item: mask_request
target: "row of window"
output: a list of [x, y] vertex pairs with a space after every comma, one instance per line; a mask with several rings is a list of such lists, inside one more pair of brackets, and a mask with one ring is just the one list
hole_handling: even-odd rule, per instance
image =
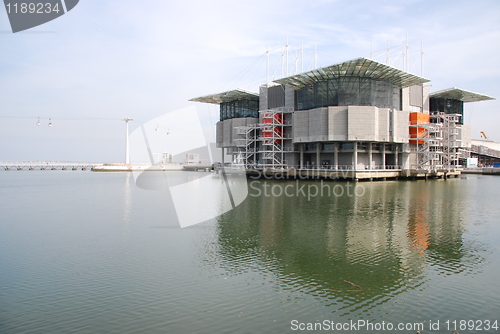
[[323, 81], [319, 81], [310, 86], [305, 87], [297, 91], [297, 110], [306, 110], [320, 107], [333, 106], [345, 106], [349, 105], [374, 106], [381, 108], [393, 108], [401, 110], [401, 89], [389, 82], [385, 81], [380, 81], [368, 78], [352, 77], [341, 77]]
[[220, 104], [220, 121], [228, 119], [237, 118], [252, 117], [259, 118], [258, 108], [259, 110], [259, 104], [258, 100], [251, 100], [243, 99], [241, 100], [237, 100], [229, 102], [224, 102]]
[[436, 112], [443, 112], [447, 114], [459, 114], [461, 115], [459, 124], [463, 124], [463, 101], [443, 98], [431, 97], [429, 103], [430, 101], [430, 109], [431, 113]]
[[[354, 150], [354, 142], [342, 142], [338, 144], [339, 150]], [[325, 151], [333, 151], [335, 148], [335, 143], [320, 143], [320, 150]], [[305, 143], [304, 146], [304, 151], [316, 151], [317, 145], [319, 143]], [[357, 142], [357, 150], [369, 150], [370, 143], [364, 142]], [[377, 151], [382, 151], [384, 148], [382, 143], [372, 143], [372, 150]], [[385, 151], [394, 151], [396, 146], [393, 144], [385, 144]]]

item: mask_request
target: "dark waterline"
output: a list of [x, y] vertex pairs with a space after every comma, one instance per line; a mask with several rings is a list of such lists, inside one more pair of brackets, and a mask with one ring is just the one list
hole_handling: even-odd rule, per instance
[[[444, 324], [448, 320], [499, 320], [500, 281], [500, 210], [497, 202], [500, 177], [475, 175], [451, 180], [362, 182], [363, 196], [318, 196], [313, 198], [278, 196], [250, 196], [237, 208], [207, 222], [183, 229], [179, 228], [168, 192], [144, 190], [136, 187], [130, 173], [100, 173], [65, 171], [0, 171], [0, 333], [274, 333], [291, 332], [291, 322], [315, 323], [325, 321], [343, 322], [360, 320], [397, 323], [424, 323], [424, 333], [450, 333]], [[440, 331], [428, 330], [429, 322], [440, 323]], [[497, 332], [468, 330], [460, 332], [473, 333]], [[288, 181], [265, 181], [285, 185]], [[355, 333], [374, 332], [359, 328]]]

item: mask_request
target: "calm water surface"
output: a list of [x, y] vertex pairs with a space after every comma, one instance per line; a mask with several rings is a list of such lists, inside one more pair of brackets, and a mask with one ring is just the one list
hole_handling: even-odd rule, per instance
[[[326, 196], [313, 198], [250, 196], [237, 208], [207, 222], [183, 229], [179, 228], [168, 191], [145, 191], [136, 186], [130, 173], [101, 173], [66, 171], [1, 171], [0, 179], [0, 333], [292, 333], [292, 320], [303, 323], [359, 321], [402, 323], [425, 323], [425, 333], [450, 333], [445, 324], [447, 320], [500, 320], [500, 210], [499, 205], [500, 177], [468, 175], [459, 179], [424, 181], [396, 181], [359, 183], [365, 190], [363, 196]], [[500, 333], [473, 329], [459, 333]], [[441, 329], [431, 331], [427, 326], [438, 321]], [[358, 328], [354, 333], [386, 333]], [[266, 181], [283, 185], [292, 181]]]

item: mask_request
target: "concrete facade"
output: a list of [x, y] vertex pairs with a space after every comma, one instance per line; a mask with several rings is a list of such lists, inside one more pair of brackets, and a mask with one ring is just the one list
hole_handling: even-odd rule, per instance
[[392, 110], [387, 108], [382, 108], [367, 106], [342, 106], [340, 107], [327, 107], [293, 112], [293, 143], [307, 142], [350, 141], [385, 142], [404, 143], [408, 143], [409, 139], [408, 125], [409, 113], [406, 111]]
[[[226, 149], [233, 157], [233, 161], [243, 158], [248, 166], [265, 169], [295, 168], [300, 169], [317, 168], [328, 169], [369, 170], [420, 169], [424, 166], [432, 166], [431, 152], [437, 152], [447, 144], [448, 156], [440, 158], [442, 163], [448, 161], [447, 169], [457, 165], [460, 148], [471, 148], [471, 128], [455, 122], [445, 136], [431, 138], [432, 118], [437, 119], [444, 113], [453, 115], [445, 110], [430, 110], [437, 97], [446, 98], [457, 105], [461, 103], [493, 98], [458, 89], [430, 94], [429, 80], [365, 58], [354, 60], [280, 79], [259, 87], [259, 95], [238, 90], [192, 99], [200, 102], [215, 103], [218, 98], [228, 104], [227, 96], [250, 99], [259, 105], [258, 117], [242, 109], [236, 118], [220, 120], [217, 124], [217, 147]], [[419, 119], [416, 124], [410, 123], [410, 115]], [[430, 150], [431, 143], [440, 146], [439, 150]], [[427, 158], [427, 162], [422, 162], [423, 155]], [[428, 119], [423, 123], [417, 123], [422, 119]]]
[[258, 119], [256, 118], [246, 117], [248, 118], [240, 118], [228, 119], [220, 121], [216, 124], [216, 148], [230, 148], [236, 146], [236, 139], [238, 139], [237, 128], [238, 127], [258, 124]]

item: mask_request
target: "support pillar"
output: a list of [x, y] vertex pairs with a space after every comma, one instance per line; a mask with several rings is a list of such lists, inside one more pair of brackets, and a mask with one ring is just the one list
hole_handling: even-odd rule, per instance
[[394, 156], [395, 154], [395, 161], [396, 169], [399, 164], [399, 145], [396, 144], [395, 151]]
[[320, 157], [320, 145], [322, 145], [318, 142], [317, 144], [316, 142], [316, 161], [317, 169], [320, 169], [321, 164]]
[[352, 163], [354, 167], [353, 170], [357, 170], [358, 153], [357, 146], [357, 142], [354, 142], [354, 149]]
[[300, 152], [300, 169], [303, 169], [304, 163], [303, 165], [304, 159], [304, 155], [303, 148], [304, 144], [302, 142], [300, 145], [299, 143], [300, 150], [299, 148]]
[[382, 145], [382, 168], [385, 169], [386, 169], [386, 147], [384, 142]]
[[335, 170], [338, 170], [338, 165], [339, 167], [338, 161], [339, 145], [340, 144], [336, 142], [334, 145], [334, 166]]
[[369, 153], [368, 151], [369, 157], [369, 169], [372, 170], [373, 168], [373, 162], [372, 164], [373, 156], [372, 143], [370, 143], [372, 142], [368, 143], [369, 147]]

